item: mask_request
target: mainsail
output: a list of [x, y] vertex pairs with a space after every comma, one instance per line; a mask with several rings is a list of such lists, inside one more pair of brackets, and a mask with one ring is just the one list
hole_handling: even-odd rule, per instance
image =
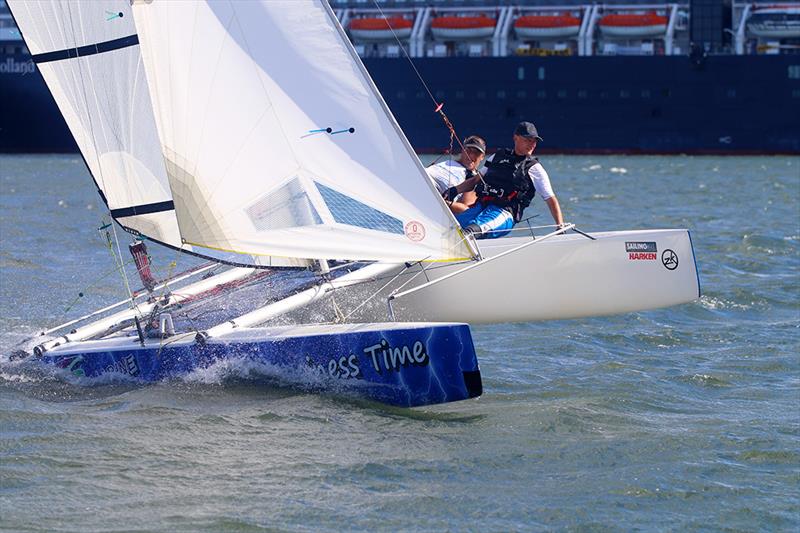
[[[101, 195], [113, 218], [125, 229], [165, 245], [214, 260], [263, 266], [273, 264], [272, 258], [243, 258], [239, 255], [192, 247], [184, 242], [180, 235], [140, 54], [134, 21], [128, 0], [93, 0], [87, 3], [68, 0], [36, 1], [10, 0], [9, 5], [28, 48], [70, 129]], [[299, 265], [304, 263], [280, 261], [280, 265]]]
[[193, 245], [244, 254], [305, 258], [397, 261], [416, 260], [457, 260], [471, 257], [453, 218], [432, 187], [420, 163], [379, 94], [326, 2], [318, 0], [211, 2], [133, 0], [133, 11], [166, 167], [182, 239]]

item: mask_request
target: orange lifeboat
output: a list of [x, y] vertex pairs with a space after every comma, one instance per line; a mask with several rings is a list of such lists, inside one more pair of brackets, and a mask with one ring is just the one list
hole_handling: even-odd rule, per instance
[[467, 16], [463, 17], [455, 16], [443, 16], [435, 17], [431, 24], [431, 32], [434, 38], [441, 40], [456, 40], [485, 39], [491, 37], [495, 31], [496, 19], [483, 15], [478, 16]]
[[522, 16], [517, 19], [514, 24], [515, 31], [518, 37], [523, 38], [564, 38], [577, 36], [579, 32], [581, 23], [581, 19], [568, 14], [566, 15], [532, 15]]
[[608, 36], [617, 37], [651, 37], [663, 35], [666, 31], [668, 21], [667, 17], [658, 15], [655, 13], [648, 13], [644, 14], [611, 14], [603, 16], [598, 23], [603, 33]]
[[388, 18], [356, 18], [351, 21], [349, 25], [350, 34], [355, 40], [370, 41], [375, 41], [392, 40], [396, 37], [402, 40], [410, 37], [412, 31], [413, 21], [403, 17], [390, 17]]

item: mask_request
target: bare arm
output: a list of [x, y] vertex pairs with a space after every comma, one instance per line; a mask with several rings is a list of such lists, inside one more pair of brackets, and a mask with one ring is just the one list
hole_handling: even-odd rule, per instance
[[563, 217], [560, 206], [556, 196], [552, 196], [546, 200], [545, 200], [552, 215], [553, 219], [558, 226], [562, 226], [564, 224]]
[[480, 174], [475, 175], [475, 176], [468, 178], [463, 182], [456, 186], [455, 188], [458, 193], [465, 193], [469, 191], [473, 191], [481, 178]]
[[457, 202], [453, 202], [448, 204], [451, 210], [454, 214], [458, 214], [463, 212], [470, 208], [471, 206], [461, 202]]
[[465, 192], [461, 195], [460, 202], [466, 206], [466, 207], [470, 207], [474, 206], [477, 202], [477, 194], [474, 190], [470, 190]]
[[[477, 194], [473, 191], [481, 178], [480, 174], [467, 179], [459, 185], [451, 187], [444, 193], [445, 201], [453, 213], [460, 213], [467, 210], [475, 204], [477, 200]], [[454, 198], [461, 193], [460, 201], [456, 202], [447, 198]]]

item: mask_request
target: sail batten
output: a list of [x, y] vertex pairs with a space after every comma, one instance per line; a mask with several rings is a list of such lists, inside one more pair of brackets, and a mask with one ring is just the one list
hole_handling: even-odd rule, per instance
[[32, 61], [37, 64], [76, 58], [113, 51], [122, 48], [139, 45], [138, 35], [134, 34], [122, 38], [101, 42], [94, 44], [81, 46], [76, 48], [70, 48], [37, 54], [31, 56]]
[[420, 164], [324, 2], [314, 0], [236, 2], [134, 2], [133, 11], [177, 220], [185, 243], [244, 254], [305, 258], [400, 261], [425, 259], [446, 260], [469, 258], [470, 254], [442, 200], [436, 196]]

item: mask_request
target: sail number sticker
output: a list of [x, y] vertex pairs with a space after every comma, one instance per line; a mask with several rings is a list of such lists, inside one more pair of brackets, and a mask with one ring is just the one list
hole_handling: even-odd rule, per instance
[[426, 234], [424, 226], [420, 222], [412, 220], [405, 224], [404, 229], [405, 234], [408, 239], [412, 241], [417, 242], [422, 241], [425, 237]]
[[648, 241], [650, 242], [625, 242], [626, 253], [627, 251], [629, 260], [657, 260], [657, 249], [656, 242]]

